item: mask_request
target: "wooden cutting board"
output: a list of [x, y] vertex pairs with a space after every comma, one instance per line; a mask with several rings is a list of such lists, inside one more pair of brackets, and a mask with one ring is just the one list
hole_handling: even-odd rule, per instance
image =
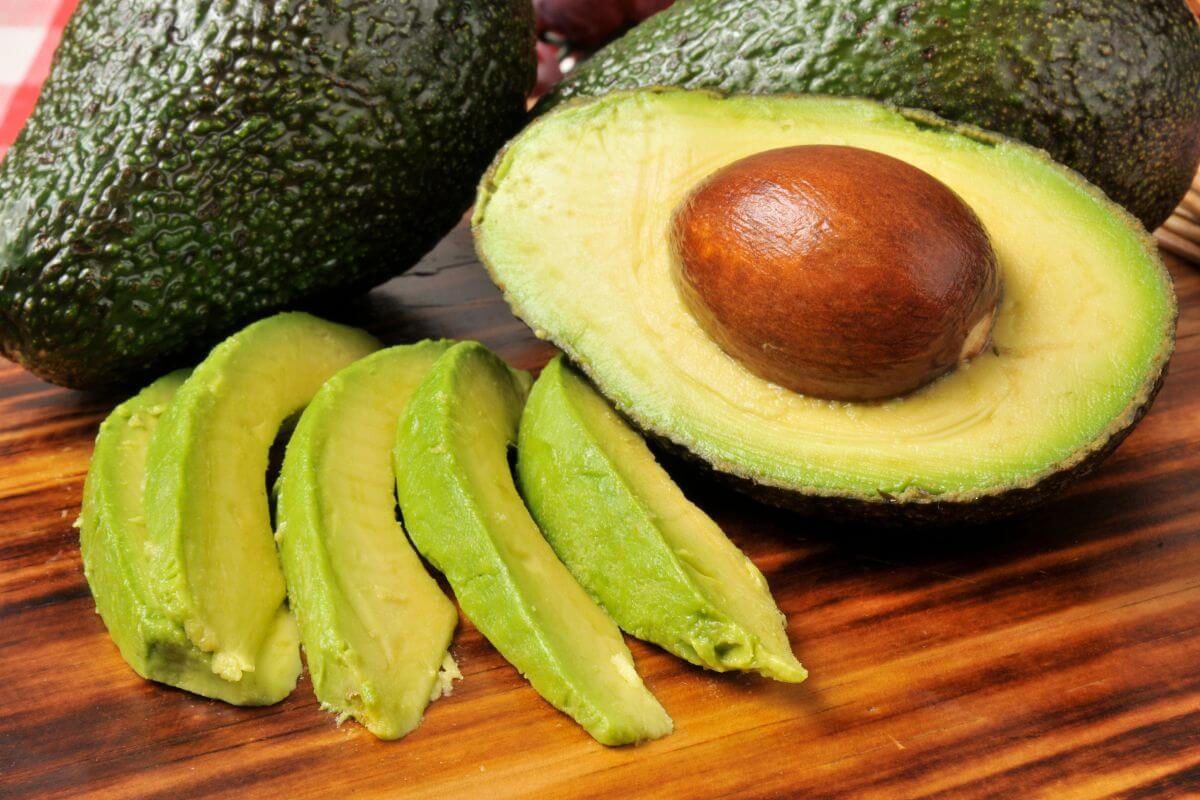
[[[640, 669], [677, 724], [673, 736], [639, 747], [607, 750], [546, 704], [464, 620], [452, 647], [465, 676], [451, 697], [432, 704], [421, 727], [401, 742], [385, 743], [319, 709], [306, 677], [291, 698], [273, 708], [243, 710], [144, 682], [123, 664], [96, 614], [82, 574], [75, 521], [96, 426], [117, 400], [53, 388], [6, 364], [0, 370], [0, 797], [273, 797], [956, 797], [1177, 797], [1200, 792], [1200, 375], [1200, 274], [1173, 261], [1181, 308], [1178, 347], [1169, 378], [1150, 416], [1096, 475], [1044, 509], [1021, 520], [936, 534], [841, 527], [764, 508], [684, 474], [685, 486], [762, 568], [789, 620], [789, 636], [812, 677], [799, 687], [700, 671], [650, 646], [630, 641]], [[394, 343], [434, 336], [479, 338], [518, 367], [538, 369], [553, 353], [510, 314], [474, 259], [468, 233], [460, 227], [416, 269], [338, 312]]]

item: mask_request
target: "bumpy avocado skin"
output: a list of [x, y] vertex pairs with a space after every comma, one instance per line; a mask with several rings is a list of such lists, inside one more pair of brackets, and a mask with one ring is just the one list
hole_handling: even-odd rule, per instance
[[614, 89], [665, 85], [756, 93], [807, 93], [864, 96], [997, 131], [1047, 150], [1057, 160], [1081, 172], [1153, 230], [1166, 219], [1187, 190], [1200, 158], [1200, 30], [1183, 0], [859, 0], [689, 0], [652, 17], [584, 63], [542, 103], [542, 110], [570, 97], [598, 95]]
[[81, 389], [131, 382], [149, 370], [203, 348], [257, 316], [336, 290], [367, 287], [407, 268], [455, 224], [470, 203], [473, 186], [498, 146], [520, 126], [534, 73], [531, 9], [524, 0], [283, 0], [166, 0], [154, 4], [83, 0], [68, 27], [37, 107], [0, 169], [0, 353], [50, 381]]

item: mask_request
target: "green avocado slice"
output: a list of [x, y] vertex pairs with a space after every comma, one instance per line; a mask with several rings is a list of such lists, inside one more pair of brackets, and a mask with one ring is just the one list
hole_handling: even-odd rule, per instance
[[704, 512], [688, 501], [642, 440], [560, 355], [545, 368], [532, 389], [520, 423], [517, 471], [523, 496], [539, 526], [562, 562], [627, 633], [659, 645], [692, 663], [718, 671], [751, 670], [781, 681], [802, 682], [808, 674], [793, 655], [785, 630], [785, 620], [775, 604], [763, 575]]
[[428, 341], [381, 350], [348, 366], [328, 380], [305, 410], [289, 441], [277, 488], [277, 535], [290, 606], [296, 616], [315, 693], [325, 707], [354, 717], [381, 739], [396, 739], [415, 729], [427, 704], [441, 694], [439, 668], [455, 671], [448, 649], [458, 618], [457, 609], [427, 573], [396, 518], [392, 449], [399, 420], [412, 392], [451, 343]]
[[[1027, 509], [1093, 468], [1141, 418], [1160, 385], [1173, 347], [1176, 304], [1170, 280], [1153, 241], [1132, 217], [1084, 180], [1032, 148], [981, 130], [859, 99], [806, 96], [723, 95], [670, 89], [622, 92], [562, 105], [535, 121], [506, 147], [482, 182], [473, 220], [477, 251], [512, 306], [537, 334], [560, 346], [635, 425], [731, 478], [756, 496], [793, 508], [889, 523], [979, 521]], [[754, 374], [705, 333], [676, 289], [668, 231], [673, 210], [698, 182], [737, 159], [773, 148], [831, 143], [881, 152], [920, 168], [952, 189], [972, 208], [990, 235], [1004, 287], [989, 350], [912, 394], [877, 402], [833, 402], [788, 391]]]
[[435, 365], [409, 403], [397, 435], [395, 458], [399, 504], [413, 543], [433, 566], [446, 575], [465, 614], [548, 702], [572, 717], [603, 745], [620, 745], [660, 737], [672, 731], [672, 721], [643, 683], [617, 626], [580, 586], [555, 555], [525, 508], [514, 484], [508, 461], [508, 449], [516, 444], [518, 423], [530, 382], [528, 374], [511, 370], [480, 343], [466, 342], [455, 346]]
[[378, 342], [365, 332], [300, 313], [283, 313], [254, 323], [218, 345], [184, 383], [151, 437], [146, 466], [146, 516], [151, 553], [152, 585], [170, 618], [182, 626], [189, 640], [212, 657], [211, 670], [226, 681], [238, 682], [246, 673], [275, 670], [274, 658], [293, 659], [299, 643], [295, 624], [285, 604], [285, 586], [274, 543], [265, 481], [270, 447], [283, 421], [303, 408], [330, 375], [378, 348]]
[[181, 625], [169, 617], [152, 588], [151, 566], [147, 553], [148, 540], [143, 499], [146, 453], [161, 416], [190, 372], [182, 369], [157, 380], [134, 397], [117, 407], [101, 426], [85, 485], [80, 524], [80, 545], [85, 574], [100, 615], [125, 661], [142, 677], [238, 705], [262, 705], [277, 701], [292, 690], [301, 667], [297, 649], [283, 647], [257, 658], [264, 668], [231, 683], [213, 673], [211, 654], [202, 651], [189, 641]]

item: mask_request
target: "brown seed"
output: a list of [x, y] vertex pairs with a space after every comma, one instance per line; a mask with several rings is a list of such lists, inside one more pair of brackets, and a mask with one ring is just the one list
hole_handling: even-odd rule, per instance
[[755, 373], [791, 390], [830, 399], [853, 401], [884, 399], [912, 392], [980, 352], [987, 345], [1001, 290], [996, 258], [986, 232], [976, 215], [953, 191], [923, 171], [890, 156], [858, 148], [819, 145], [784, 148], [755, 154], [724, 167], [697, 185], [674, 212], [671, 234], [675, 280], [688, 307], [715, 342]]

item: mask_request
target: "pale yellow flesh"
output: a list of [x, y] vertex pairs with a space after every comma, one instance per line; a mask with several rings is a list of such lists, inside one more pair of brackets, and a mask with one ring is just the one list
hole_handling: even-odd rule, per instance
[[[349, 403], [330, 406], [329, 427], [317, 442], [312, 476], [326, 527], [322, 540], [340, 591], [378, 650], [372, 654], [386, 663], [398, 663], [424, 656], [417, 644], [406, 640], [404, 627], [397, 627], [397, 615], [429, 625], [436, 621], [444, 653], [458, 618], [456, 608], [426, 571], [395, 516], [392, 446], [404, 404], [441, 351], [432, 350], [426, 363], [408, 365], [407, 375], [380, 362], [377, 369], [388, 382], [358, 383]], [[431, 661], [435, 675], [443, 660], [442, 653]], [[433, 679], [423, 693], [428, 696]]]
[[[481, 190], [475, 221], [480, 252], [516, 309], [538, 332], [562, 345], [591, 373], [603, 390], [642, 425], [681, 444], [721, 468], [765, 484], [837, 495], [969, 493], [1024, 483], [1090, 445], [1134, 405], [1164, 357], [1174, 308], [1169, 284], [1142, 231], [1079, 180], [1026, 148], [1008, 143], [995, 146], [939, 131], [924, 130], [878, 105], [825, 98], [722, 98], [698, 93], [615, 95], [545, 117], [516, 139]], [[875, 149], [914, 164], [950, 186], [974, 208], [993, 239], [1006, 288], [990, 351], [913, 396], [875, 404], [834, 403], [791, 393], [757, 377], [719, 349], [685, 309], [671, 279], [666, 230], [670, 214], [687, 190], [711, 172], [753, 152], [811, 142]]]

